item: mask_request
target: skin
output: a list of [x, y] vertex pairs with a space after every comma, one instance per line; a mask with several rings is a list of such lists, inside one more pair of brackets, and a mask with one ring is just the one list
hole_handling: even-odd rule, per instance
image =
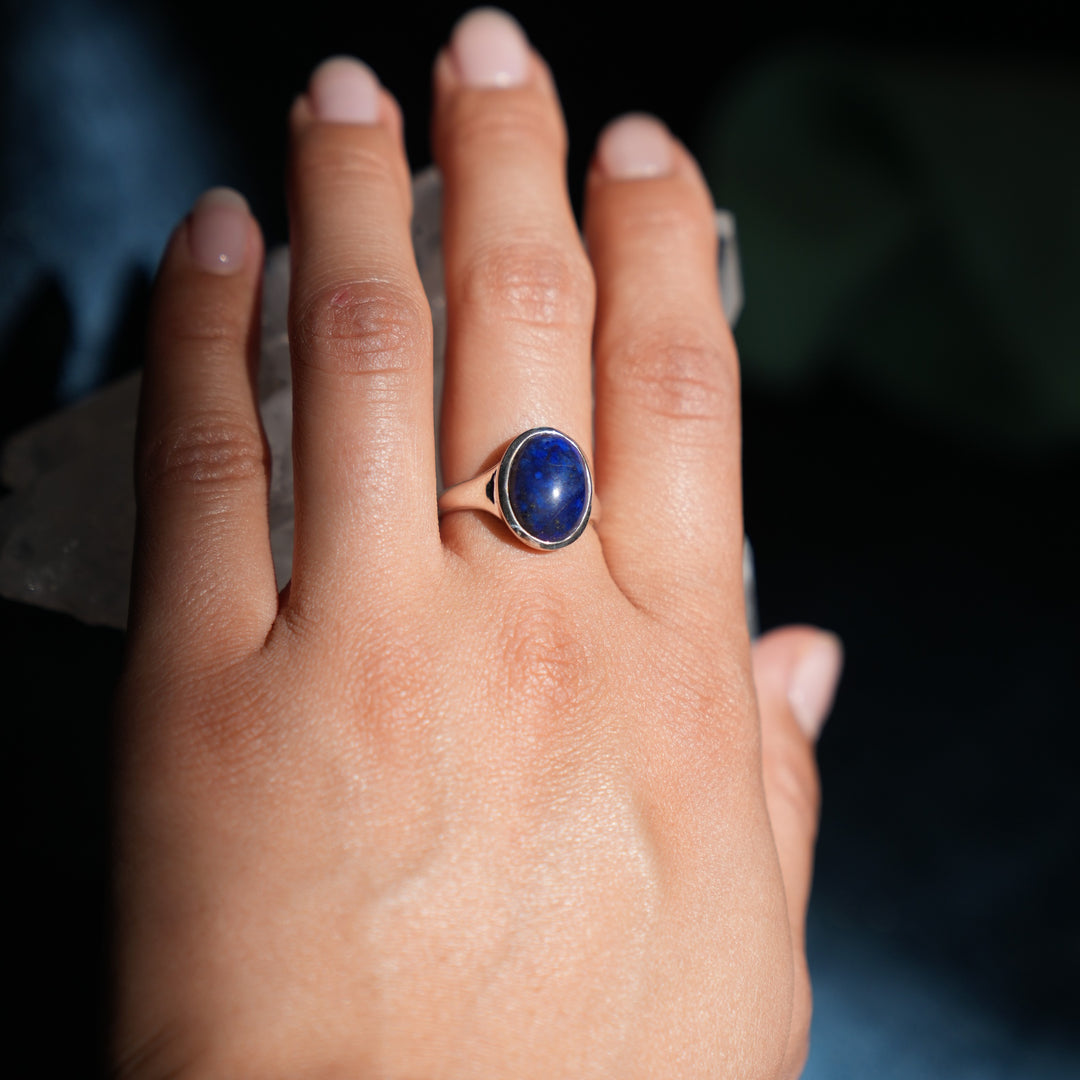
[[803, 937], [819, 798], [812, 744], [793, 718], [785, 687], [816, 632], [791, 627], [750, 646], [743, 607], [738, 376], [735, 349], [719, 303], [711, 198], [693, 159], [675, 140], [667, 176], [615, 181], [597, 158], [587, 180], [584, 252], [566, 195], [564, 125], [548, 68], [532, 53], [525, 85], [497, 90], [464, 87], [448, 51], [435, 62], [434, 152], [446, 179], [445, 239], [449, 334], [441, 455], [448, 484], [474, 476], [523, 428], [550, 423], [593, 448], [602, 520], [571, 547], [549, 555], [522, 548], [494, 518], [468, 511], [436, 517], [430, 318], [411, 252], [409, 178], [396, 102], [382, 90], [377, 124], [321, 123], [304, 95], [290, 113], [296, 543], [293, 582], [277, 594], [266, 519], [268, 459], [252, 390], [262, 249], [257, 224], [248, 219], [247, 258], [234, 275], [208, 274], [192, 260], [184, 221], [172, 237], [158, 277], [140, 416], [137, 559], [127, 663], [118, 698], [116, 995], [113, 1058], [123, 1078], [267, 1078], [796, 1077], [805, 1059], [811, 1000]]

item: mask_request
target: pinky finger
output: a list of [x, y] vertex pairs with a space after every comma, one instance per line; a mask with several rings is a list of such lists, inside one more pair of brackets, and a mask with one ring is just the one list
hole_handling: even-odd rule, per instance
[[218, 656], [264, 639], [277, 611], [277, 595], [269, 541], [267, 510], [269, 457], [258, 414], [255, 381], [259, 341], [259, 302], [263, 249], [260, 233], [242, 197], [227, 188], [208, 191], [172, 235], [158, 274], [151, 311], [147, 359], [142, 384], [136, 445], [137, 527], [130, 630], [191, 654], [206, 651]]

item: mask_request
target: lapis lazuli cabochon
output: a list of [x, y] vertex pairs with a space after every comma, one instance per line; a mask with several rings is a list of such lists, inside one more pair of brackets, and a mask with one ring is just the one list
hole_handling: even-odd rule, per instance
[[546, 543], [558, 543], [570, 537], [579, 526], [585, 513], [588, 488], [587, 468], [580, 452], [570, 440], [556, 433], [542, 432], [526, 440], [516, 453], [509, 470], [507, 490], [511, 507], [521, 526], [534, 537]]

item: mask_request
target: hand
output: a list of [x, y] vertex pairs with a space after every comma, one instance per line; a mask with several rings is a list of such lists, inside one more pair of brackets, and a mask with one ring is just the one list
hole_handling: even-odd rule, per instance
[[564, 186], [564, 126], [549, 71], [507, 17], [489, 11], [466, 17], [435, 64], [435, 154], [445, 179], [444, 235], [449, 324], [441, 455], [448, 484], [477, 475], [524, 428], [550, 423], [594, 450], [602, 519], [570, 547], [548, 554], [525, 549], [494, 519], [468, 510], [436, 517], [430, 319], [409, 243], [410, 186], [397, 105], [364, 66], [338, 59], [320, 67], [290, 115], [296, 541], [292, 584], [278, 597], [267, 536], [267, 455], [252, 388], [262, 250], [257, 227], [236, 194], [207, 195], [171, 238], [157, 283], [137, 442], [139, 519], [128, 659], [118, 698], [116, 1061], [121, 1077], [656, 1078], [796, 1076], [805, 1055], [810, 996], [802, 943], [817, 811], [817, 780], [808, 728], [821, 726], [839, 669], [835, 640], [809, 629], [783, 631], [757, 644], [753, 670], [742, 600], [738, 387], [735, 351], [719, 303], [711, 199], [691, 156], [654, 120], [630, 117], [605, 131], [588, 178], [584, 254]]

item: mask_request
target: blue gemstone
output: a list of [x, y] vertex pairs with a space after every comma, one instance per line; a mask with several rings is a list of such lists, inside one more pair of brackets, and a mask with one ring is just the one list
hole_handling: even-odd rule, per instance
[[551, 432], [544, 432], [528, 438], [518, 450], [509, 470], [507, 489], [511, 508], [521, 526], [535, 538], [548, 543], [558, 543], [570, 537], [580, 525], [585, 512], [588, 492], [587, 467], [577, 447], [567, 437]]

